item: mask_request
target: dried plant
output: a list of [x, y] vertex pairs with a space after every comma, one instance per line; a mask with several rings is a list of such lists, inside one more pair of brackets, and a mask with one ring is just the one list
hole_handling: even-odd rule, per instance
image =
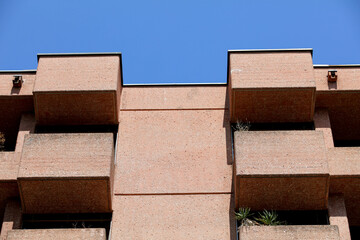
[[5, 149], [5, 136], [1, 131], [0, 133], [0, 151], [4, 151]]
[[232, 127], [234, 131], [249, 131], [251, 126], [251, 125], [249, 121], [243, 121], [239, 120], [235, 123], [237, 124], [233, 124]]

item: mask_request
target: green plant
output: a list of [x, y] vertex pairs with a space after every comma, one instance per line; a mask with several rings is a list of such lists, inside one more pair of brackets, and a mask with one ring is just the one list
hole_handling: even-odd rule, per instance
[[5, 149], [5, 136], [1, 131], [0, 133], [0, 151], [4, 151]]
[[237, 212], [235, 212], [235, 218], [240, 222], [240, 226], [247, 226], [260, 225], [257, 222], [249, 218], [254, 214], [250, 212], [250, 208], [239, 208], [239, 211]]
[[272, 211], [270, 211], [264, 210], [263, 213], [259, 213], [259, 217], [257, 218], [255, 218], [255, 220], [264, 225], [281, 225], [285, 223], [280, 221], [278, 219], [278, 214], [276, 212]]
[[250, 122], [248, 121], [242, 122], [244, 121], [238, 120], [237, 120], [236, 124], [233, 124], [232, 127], [234, 131], [249, 131], [251, 126]]

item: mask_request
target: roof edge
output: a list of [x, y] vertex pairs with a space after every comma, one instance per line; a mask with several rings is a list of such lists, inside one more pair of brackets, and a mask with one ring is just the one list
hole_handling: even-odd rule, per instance
[[81, 53], [38, 53], [37, 56], [38, 61], [40, 57], [45, 56], [97, 56], [112, 55], [116, 55], [120, 56], [123, 54], [120, 52], [85, 52]]
[[37, 71], [37, 69], [28, 69], [24, 70], [0, 70], [0, 73], [36, 73]]
[[319, 64], [313, 64], [313, 67], [316, 68], [330, 68], [345, 67], [360, 67], [360, 64], [343, 64], [335, 65]]
[[228, 50], [228, 53], [245, 52], [290, 52], [295, 51], [293, 52], [300, 51], [310, 51], [313, 56], [313, 49], [311, 48], [291, 48], [289, 49], [236, 49]]

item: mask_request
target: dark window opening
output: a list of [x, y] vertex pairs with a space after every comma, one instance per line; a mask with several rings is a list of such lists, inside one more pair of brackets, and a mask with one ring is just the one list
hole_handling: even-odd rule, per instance
[[83, 125], [63, 126], [41, 126], [37, 125], [35, 129], [35, 133], [40, 133], [38, 134], [45, 133], [113, 133], [114, 139], [114, 143], [116, 143], [116, 137], [118, 130], [118, 125]]
[[360, 140], [335, 140], [334, 138], [334, 146], [337, 147], [359, 147], [360, 145]]
[[360, 226], [350, 226], [350, 229], [351, 239], [360, 239]]
[[112, 215], [111, 213], [92, 213], [90, 214], [24, 214], [22, 220], [22, 229], [46, 229], [69, 228], [105, 228], [107, 237], [108, 240]]

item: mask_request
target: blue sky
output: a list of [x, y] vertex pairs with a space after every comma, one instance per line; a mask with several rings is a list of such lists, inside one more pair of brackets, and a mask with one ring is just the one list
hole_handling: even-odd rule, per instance
[[227, 49], [298, 48], [314, 48], [313, 60], [315, 64], [343, 64], [360, 63], [360, 0], [333, 0], [270, 1], [190, 0], [172, 1], [168, 0], [120, 1], [63, 0], [59, 1], [37, 0], [0, 0], [0, 69], [36, 69], [37, 65], [36, 53], [69, 52], [122, 52], [124, 83], [201, 83], [226, 82]]

